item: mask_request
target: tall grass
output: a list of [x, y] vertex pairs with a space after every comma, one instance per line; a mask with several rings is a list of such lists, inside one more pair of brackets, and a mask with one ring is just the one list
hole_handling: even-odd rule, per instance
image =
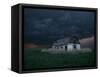
[[42, 51], [40, 50], [44, 48], [34, 48], [35, 49], [29, 48], [25, 48], [24, 51], [24, 61], [23, 65], [24, 69], [31, 69], [46, 68], [60, 67], [64, 67], [79, 66], [94, 66], [95, 64], [95, 59], [96, 55], [95, 57], [95, 53], [94, 51], [90, 52], [81, 53], [73, 54], [68, 52], [61, 54], [53, 54], [45, 52], [40, 52]]

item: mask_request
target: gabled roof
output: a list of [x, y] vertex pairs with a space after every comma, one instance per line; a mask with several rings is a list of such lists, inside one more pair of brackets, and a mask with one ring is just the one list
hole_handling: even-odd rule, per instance
[[54, 46], [67, 45], [68, 43], [72, 43], [79, 44], [80, 43], [78, 39], [70, 37], [71, 38], [65, 38], [58, 40], [53, 43], [53, 47]]

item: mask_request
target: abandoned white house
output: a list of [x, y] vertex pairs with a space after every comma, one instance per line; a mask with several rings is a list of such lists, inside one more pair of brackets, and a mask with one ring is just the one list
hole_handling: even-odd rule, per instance
[[79, 50], [80, 48], [80, 43], [78, 38], [76, 37], [69, 37], [71, 38], [66, 38], [58, 40], [57, 41], [53, 43], [52, 48], [52, 49], [59, 50]]

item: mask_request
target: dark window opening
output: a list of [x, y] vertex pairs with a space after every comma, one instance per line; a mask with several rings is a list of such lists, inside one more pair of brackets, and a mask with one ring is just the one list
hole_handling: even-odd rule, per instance
[[67, 46], [65, 46], [65, 50], [67, 50]]

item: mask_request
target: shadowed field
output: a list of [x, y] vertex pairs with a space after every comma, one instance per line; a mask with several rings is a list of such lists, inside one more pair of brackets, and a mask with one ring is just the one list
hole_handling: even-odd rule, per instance
[[76, 52], [77, 54], [70, 53], [68, 52], [67, 54], [67, 52], [63, 54], [52, 54], [45, 52], [41, 52], [41, 49], [44, 49], [42, 48], [24, 48], [24, 59], [23, 66], [24, 70], [31, 69], [46, 68], [61, 67], [65, 66], [64, 67], [79, 66], [95, 66], [95, 55], [94, 51], [82, 53], [80, 53], [81, 51], [80, 52]]

